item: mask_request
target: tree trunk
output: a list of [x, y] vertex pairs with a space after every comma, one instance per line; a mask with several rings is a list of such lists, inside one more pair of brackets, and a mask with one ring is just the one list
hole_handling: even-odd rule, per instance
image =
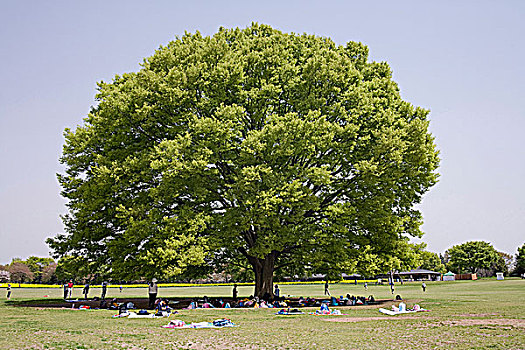
[[264, 258], [248, 257], [248, 260], [252, 266], [253, 270], [255, 274], [255, 287], [254, 296], [261, 298], [265, 296], [265, 294], [273, 298], [273, 275], [275, 262], [275, 258], [276, 254], [272, 252]]

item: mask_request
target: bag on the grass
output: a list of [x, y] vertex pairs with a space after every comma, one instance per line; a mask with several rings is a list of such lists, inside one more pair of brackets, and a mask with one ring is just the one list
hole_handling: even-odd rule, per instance
[[148, 311], [144, 309], [141, 309], [138, 313], [138, 315], [149, 315]]

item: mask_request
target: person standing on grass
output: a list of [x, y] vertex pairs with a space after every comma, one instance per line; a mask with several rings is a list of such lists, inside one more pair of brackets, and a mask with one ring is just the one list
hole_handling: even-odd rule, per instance
[[394, 294], [394, 289], [395, 291], [394, 286], [394, 282], [392, 281], [390, 281], [390, 284], [391, 294]]
[[88, 295], [90, 286], [89, 283], [86, 283], [83, 289], [84, 299], [86, 300], [88, 299]]
[[10, 300], [11, 294], [11, 284], [8, 284], [7, 289], [7, 300]]
[[365, 290], [368, 290], [368, 286], [366, 281], [365, 280], [364, 285]]
[[279, 299], [280, 295], [280, 290], [277, 284], [275, 286], [274, 293], [274, 297], [275, 299]]
[[158, 291], [158, 287], [156, 283], [157, 282], [157, 278], [153, 278], [150, 283], [148, 288], [149, 298], [149, 309], [153, 309], [154, 307]]
[[68, 295], [68, 284], [66, 283], [64, 283], [63, 288], [63, 294], [64, 300], [66, 300]]
[[330, 292], [329, 291], [329, 284], [327, 279], [325, 282], [324, 294], [327, 295], [331, 296]]
[[426, 286], [425, 282], [422, 282], [422, 289], [424, 293], [426, 290]]
[[121, 284], [119, 287], [120, 293], [122, 293], [123, 287]]
[[68, 293], [68, 295], [70, 299], [72, 298], [72, 294], [73, 288], [74, 285], [72, 280], [70, 280], [67, 285]]
[[102, 286], [101, 299], [104, 300], [105, 300], [107, 289], [107, 282], [105, 281], [102, 282]]
[[232, 295], [233, 293], [233, 300], [237, 300], [238, 293], [237, 288], [237, 284], [234, 284], [233, 290]]

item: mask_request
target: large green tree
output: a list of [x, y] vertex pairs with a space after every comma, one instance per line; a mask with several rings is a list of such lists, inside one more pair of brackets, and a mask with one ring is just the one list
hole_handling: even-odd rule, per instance
[[457, 273], [481, 273], [483, 270], [490, 271], [494, 270], [501, 259], [498, 253], [490, 243], [482, 241], [471, 241], [458, 245], [456, 245], [446, 251], [449, 257], [448, 268]]
[[402, 100], [388, 64], [368, 61], [368, 48], [353, 41], [341, 47], [327, 38], [283, 33], [265, 25], [254, 24], [246, 29], [220, 29], [215, 35], [187, 34], [158, 49], [154, 55], [146, 59], [138, 72], [116, 76], [112, 82], [99, 84], [98, 103], [76, 130], [66, 130], [62, 161], [67, 171], [58, 177], [70, 210], [64, 218], [66, 232], [48, 240], [56, 256], [80, 256], [94, 267], [101, 266], [120, 278], [176, 276], [194, 267], [229, 263], [250, 266], [254, 274], [256, 295], [271, 294], [275, 270], [294, 266], [312, 270], [349, 271], [389, 270], [399, 264], [408, 236], [420, 236], [421, 213], [413, 207], [437, 180], [438, 154], [428, 127], [428, 112]]

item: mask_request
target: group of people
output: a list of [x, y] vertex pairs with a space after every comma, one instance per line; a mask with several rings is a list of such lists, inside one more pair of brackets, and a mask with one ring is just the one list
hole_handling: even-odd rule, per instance
[[[63, 284], [63, 296], [64, 300], [73, 298], [72, 297], [74, 285], [73, 280], [70, 280], [70, 281]], [[104, 281], [101, 285], [101, 294], [100, 299], [103, 300], [107, 297], [106, 296], [108, 286], [108, 282]], [[89, 292], [90, 290], [90, 285], [88, 281], [84, 286], [82, 290], [82, 293], [84, 297], [84, 299], [88, 299]], [[121, 293], [123, 289], [121, 285], [119, 288]]]
[[[153, 278], [148, 284], [149, 306], [150, 309], [153, 309], [156, 304], [158, 291], [157, 279]], [[70, 281], [63, 284], [63, 296], [64, 300], [73, 298], [72, 297], [74, 285], [73, 280], [68, 280]], [[105, 301], [108, 287], [108, 282], [104, 281], [101, 285], [101, 294], [100, 299]], [[82, 292], [85, 300], [87, 301], [90, 290], [90, 285], [88, 281], [83, 287]], [[122, 284], [119, 288], [120, 294], [123, 289]], [[9, 286], [9, 292], [10, 290], [10, 284]], [[9, 294], [10, 297], [10, 291]]]
[[[392, 294], [394, 294], [395, 289], [393, 280], [390, 280], [389, 282], [391, 293]], [[421, 285], [423, 293], [424, 292], [426, 292], [426, 287], [427, 289], [426, 283], [423, 281]], [[401, 279], [401, 283], [402, 285], [402, 281]]]
[[[327, 281], [325, 281], [324, 288], [324, 295], [332, 296], [331, 295], [329, 289], [329, 282]], [[391, 278], [389, 281], [389, 283], [391, 294], [394, 294], [395, 290], [395, 287], [394, 282]], [[425, 282], [424, 283], [423, 281], [421, 286], [424, 293], [425, 292], [427, 287]], [[368, 290], [368, 284], [365, 280], [364, 284], [364, 288], [367, 292]], [[401, 284], [403, 284], [402, 280], [401, 279]]]
[[231, 302], [225, 301], [221, 298], [215, 298], [209, 299], [205, 296], [202, 300], [193, 299], [190, 303], [187, 309], [208, 308], [264, 308], [287, 307], [288, 305], [286, 301], [278, 299], [268, 300], [251, 295], [251, 296], [245, 298], [239, 299], [233, 299]]
[[[223, 308], [234, 307], [287, 307], [286, 303], [282, 300], [280, 290], [277, 284], [274, 287], [274, 292], [272, 297], [268, 292], [260, 299], [256, 297], [245, 298], [238, 301], [238, 285], [234, 284], [232, 294], [233, 300], [232, 304], [222, 301], [222, 299], [214, 300], [216, 302], [210, 302], [206, 299], [200, 307], [197, 300], [192, 301], [189, 308], [208, 307], [219, 307]], [[154, 309], [159, 302], [157, 298], [158, 290], [157, 279], [154, 278], [148, 283], [149, 309]], [[364, 303], [368, 300], [364, 297], [355, 297], [348, 294], [346, 298], [341, 297], [339, 299], [332, 297], [332, 303], [335, 298], [337, 303], [343, 303], [340, 305], [354, 305], [359, 302]], [[72, 297], [74, 284], [72, 279], [63, 285], [63, 293], [64, 300]], [[315, 299], [311, 298], [303, 299], [302, 296], [299, 300], [299, 305], [309, 306], [313, 303], [315, 304]], [[107, 291], [108, 284], [105, 280], [101, 285], [101, 300], [105, 300]], [[90, 284], [86, 283], [83, 288], [82, 293], [87, 301], [90, 288]], [[329, 289], [329, 282], [325, 280], [324, 289], [324, 294], [331, 297]], [[7, 301], [11, 296], [11, 284], [8, 284], [7, 291]], [[389, 283], [392, 295], [394, 293], [394, 284], [392, 280]], [[425, 282], [422, 282], [422, 289], [424, 293], [427, 287]], [[366, 281], [364, 285], [365, 290], [369, 290]], [[119, 286], [121, 293], [124, 287]]]
[[205, 295], [202, 300], [194, 299], [192, 300], [186, 309], [208, 308], [231, 308], [232, 306], [229, 302], [225, 301], [224, 302], [222, 298], [209, 298]]

